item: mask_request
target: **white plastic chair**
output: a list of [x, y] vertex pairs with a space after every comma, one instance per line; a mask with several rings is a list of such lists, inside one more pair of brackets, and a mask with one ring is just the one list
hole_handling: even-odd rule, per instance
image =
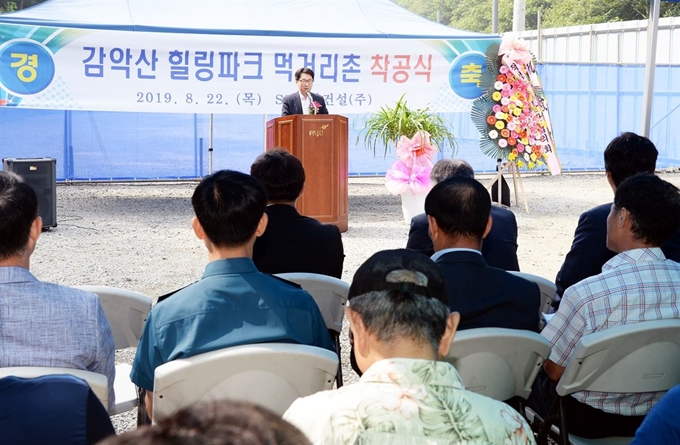
[[56, 375], [63, 374], [72, 375], [81, 379], [88, 383], [93, 392], [101, 402], [104, 407], [108, 407], [108, 381], [105, 375], [84, 370], [58, 367], [0, 367], [0, 378], [11, 376], [26, 378], [34, 378], [47, 375]]
[[116, 350], [132, 347], [137, 347], [141, 336], [146, 318], [151, 308], [152, 300], [147, 296], [138, 292], [124, 289], [106, 286], [77, 286], [76, 288], [84, 290], [98, 295], [105, 315], [111, 327]]
[[532, 385], [545, 359], [549, 356], [551, 348], [549, 341], [536, 332], [502, 328], [475, 328], [457, 332], [448, 355], [444, 360], [450, 363], [456, 368], [468, 390], [502, 401], [518, 396], [526, 400], [531, 392]]
[[208, 352], [184, 359], [177, 359], [159, 366], [155, 371], [152, 418], [154, 423], [172, 414], [178, 410], [201, 401], [229, 399], [246, 401], [261, 405], [281, 415], [298, 398], [332, 388], [339, 360], [333, 352], [312, 346], [280, 343], [259, 344], [240, 346]]
[[[319, 274], [309, 273], [282, 273], [275, 276], [295, 283], [299, 285], [310, 294], [317, 304], [323, 317], [327, 327], [331, 331], [339, 361], [341, 358], [340, 335], [342, 330], [344, 314], [344, 309], [348, 298], [349, 288], [349, 284], [337, 278]], [[339, 364], [337, 376], [337, 387], [343, 386], [342, 370], [342, 366]]]
[[507, 271], [510, 273], [535, 283], [538, 285], [541, 293], [539, 309], [539, 329], [542, 329], [545, 325], [545, 321], [544, 314], [548, 313], [551, 307], [552, 301], [556, 294], [557, 290], [556, 285], [552, 282], [540, 276], [524, 272], [514, 271]]
[[[112, 331], [116, 350], [132, 347], [137, 347], [141, 336], [146, 318], [151, 308], [152, 300], [147, 296], [138, 292], [119, 288], [104, 286], [79, 286], [78, 288], [98, 295], [104, 312]], [[128, 411], [139, 404], [136, 387], [131, 381], [129, 377], [132, 366], [124, 363], [116, 365], [116, 374], [114, 382], [115, 404], [109, 413], [113, 415]]]
[[548, 430], [556, 420], [559, 424], [560, 438], [562, 445], [609, 444], [629, 444], [633, 438], [617, 438], [587, 439], [564, 433], [567, 429], [562, 398], [579, 391], [594, 391], [612, 393], [639, 393], [665, 391], [680, 383], [680, 319], [670, 319], [621, 325], [583, 336], [575, 347], [556, 389], [558, 395], [557, 412], [549, 415], [539, 435], [541, 441], [545, 440]]

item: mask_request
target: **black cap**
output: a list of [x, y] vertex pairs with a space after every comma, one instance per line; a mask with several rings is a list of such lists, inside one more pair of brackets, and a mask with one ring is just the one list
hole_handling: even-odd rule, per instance
[[[431, 297], [439, 300], [448, 306], [445, 277], [439, 267], [427, 256], [412, 250], [404, 249], [379, 251], [362, 264], [355, 273], [349, 292], [350, 299], [367, 293], [377, 291], [394, 290], [418, 294]], [[397, 271], [412, 272], [412, 274], [393, 274]]]

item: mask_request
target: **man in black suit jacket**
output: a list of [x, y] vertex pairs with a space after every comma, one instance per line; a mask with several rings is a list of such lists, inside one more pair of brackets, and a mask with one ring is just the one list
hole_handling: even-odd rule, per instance
[[480, 252], [482, 241], [492, 228], [493, 221], [490, 215], [491, 200], [488, 192], [482, 184], [472, 178], [450, 177], [434, 186], [425, 199], [425, 207], [432, 239], [436, 253], [431, 257], [442, 270], [446, 279], [449, 305], [452, 310], [461, 314], [459, 329], [495, 327], [529, 330], [539, 332], [539, 321], [540, 292], [537, 284], [511, 274], [503, 270], [488, 266]]
[[[493, 222], [492, 228], [482, 244], [482, 256], [489, 266], [511, 271], [519, 271], [519, 267], [517, 255], [517, 242], [518, 232], [517, 223], [513, 212], [501, 206], [492, 205], [490, 212]], [[429, 256], [434, 255], [434, 248], [428, 232], [429, 228], [426, 214], [423, 213], [412, 218], [410, 230], [406, 248], [417, 251]], [[474, 170], [466, 161], [451, 159], [442, 159], [436, 163], [431, 172], [430, 178], [433, 183], [438, 183], [450, 177], [461, 177], [474, 178]]]
[[300, 114], [328, 114], [328, 112], [323, 96], [311, 92], [314, 80], [314, 72], [309, 68], [299, 68], [295, 74], [295, 79], [298, 90], [294, 93], [284, 96], [282, 107], [282, 116]]
[[300, 215], [295, 208], [295, 202], [304, 189], [305, 173], [302, 164], [296, 157], [282, 149], [274, 149], [259, 156], [251, 167], [251, 175], [263, 184], [268, 194], [268, 205], [265, 211], [269, 219], [265, 233], [256, 240], [253, 253], [253, 261], [259, 271], [273, 274], [292, 272], [304, 272], [321, 274], [341, 278], [344, 259], [343, 245], [339, 229], [333, 225], [321, 223], [314, 219]]
[[[607, 203], [588, 210], [580, 216], [571, 248], [567, 254], [555, 281], [557, 288], [558, 297], [553, 301], [553, 307], [559, 307], [560, 297], [567, 288], [588, 277], [600, 274], [605, 263], [616, 254], [606, 247], [607, 217], [611, 208], [611, 203]], [[631, 132], [627, 132], [611, 140], [604, 152], [604, 160], [607, 179], [614, 193], [618, 185], [626, 179], [639, 173], [654, 173], [658, 152], [653, 143], [647, 138]], [[661, 247], [667, 259], [680, 262], [680, 231]]]

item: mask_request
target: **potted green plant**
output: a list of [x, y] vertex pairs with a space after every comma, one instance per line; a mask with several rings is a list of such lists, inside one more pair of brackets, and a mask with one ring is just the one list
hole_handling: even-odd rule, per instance
[[393, 107], [384, 106], [377, 112], [370, 115], [365, 121], [359, 139], [363, 133], [364, 144], [375, 152], [378, 145], [384, 146], [385, 157], [391, 148], [395, 147], [402, 136], [412, 138], [418, 131], [425, 131], [429, 133], [431, 141], [442, 149], [447, 146], [455, 153], [456, 145], [454, 135], [450, 130], [451, 126], [448, 122], [435, 113], [430, 111], [428, 106], [422, 109], [415, 109], [409, 108], [404, 93]]
[[386, 175], [386, 185], [391, 193], [401, 195], [404, 218], [408, 223], [414, 215], [424, 212], [424, 199], [430, 188], [430, 172], [433, 165], [433, 158], [437, 151], [437, 145], [450, 147], [453, 153], [456, 148], [455, 139], [450, 130], [450, 124], [438, 115], [430, 111], [428, 106], [423, 109], [410, 109], [403, 94], [393, 107], [384, 106], [378, 111], [367, 118], [359, 137], [363, 134], [364, 144], [375, 152], [378, 145], [384, 146], [385, 157], [392, 146], [394, 147], [398, 158], [392, 165]]

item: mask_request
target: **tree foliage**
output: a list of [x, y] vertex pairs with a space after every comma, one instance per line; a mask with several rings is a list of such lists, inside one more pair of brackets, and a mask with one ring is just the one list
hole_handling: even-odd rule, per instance
[[[528, 30], [537, 28], [537, 12], [541, 11], [543, 28], [548, 28], [620, 21], [648, 19], [648, 0], [526, 0], [526, 13], [525, 26]], [[492, 0], [394, 0], [399, 4], [415, 13], [434, 21], [439, 10], [440, 23], [460, 29], [481, 32], [492, 32]], [[499, 0], [498, 16], [500, 33], [512, 30], [513, 0]], [[661, 2], [660, 17], [680, 16], [680, 3]]]
[[20, 9], [24, 9], [35, 5], [43, 2], [46, 0], [0, 0], [0, 13], [11, 12]]

